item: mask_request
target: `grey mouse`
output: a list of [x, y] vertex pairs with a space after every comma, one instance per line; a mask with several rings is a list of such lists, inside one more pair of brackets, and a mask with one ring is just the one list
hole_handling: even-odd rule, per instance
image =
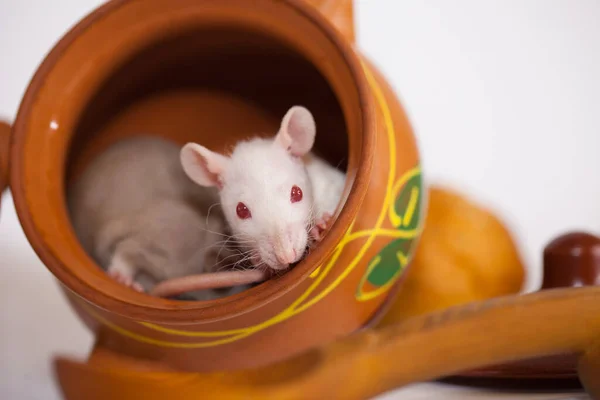
[[[228, 238], [227, 225], [219, 209], [215, 208], [208, 214], [208, 210], [219, 201], [216, 190], [197, 186], [185, 175], [179, 160], [179, 146], [162, 138], [150, 136], [138, 136], [119, 141], [95, 158], [68, 191], [68, 204], [74, 229], [82, 245], [90, 255], [113, 279], [138, 291], [150, 291], [155, 284], [168, 279], [214, 271], [219, 268], [235, 263], [238, 259], [236, 250], [224, 245]], [[240, 292], [245, 287], [234, 287], [223, 290], [208, 289], [187, 293], [186, 297], [202, 301]]]

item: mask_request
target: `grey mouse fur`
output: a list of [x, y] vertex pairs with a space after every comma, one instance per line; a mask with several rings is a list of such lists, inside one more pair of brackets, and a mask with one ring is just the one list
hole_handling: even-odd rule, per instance
[[[207, 211], [219, 201], [217, 191], [197, 186], [186, 176], [179, 162], [179, 148], [176, 144], [161, 138], [150, 136], [138, 136], [119, 141], [95, 158], [69, 189], [67, 196], [73, 227], [82, 245], [92, 258], [116, 280], [137, 290], [149, 291], [156, 283], [166, 279], [213, 271], [218, 262], [228, 264], [226, 258], [235, 259], [235, 251], [220, 246], [226, 239], [227, 226], [219, 209], [214, 207], [207, 218]], [[233, 288], [225, 290], [204, 290], [191, 293], [186, 296], [199, 300], [212, 299], [239, 292], [244, 288]]]

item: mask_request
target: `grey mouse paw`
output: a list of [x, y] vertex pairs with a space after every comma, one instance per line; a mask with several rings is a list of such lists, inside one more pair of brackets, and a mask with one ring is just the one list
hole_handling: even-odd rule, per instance
[[127, 257], [124, 257], [121, 253], [117, 253], [112, 257], [111, 263], [107, 269], [107, 274], [113, 279], [119, 283], [139, 292], [144, 292], [143, 286], [134, 280], [137, 270], [133, 264], [128, 261]]
[[134, 281], [132, 277], [117, 270], [112, 270], [108, 272], [109, 276], [119, 283], [139, 292], [144, 292], [143, 287], [139, 283]]

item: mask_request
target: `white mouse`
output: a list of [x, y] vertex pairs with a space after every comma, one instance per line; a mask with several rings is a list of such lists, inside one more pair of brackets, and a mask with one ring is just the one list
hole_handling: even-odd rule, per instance
[[[197, 187], [185, 174], [179, 160], [180, 147], [169, 141], [157, 137], [140, 136], [119, 141], [95, 158], [70, 189], [68, 195], [69, 208], [74, 229], [83, 246], [93, 259], [117, 281], [139, 291], [150, 291], [155, 284], [168, 279], [207, 272], [235, 263], [236, 252], [223, 245], [228, 237], [225, 220], [216, 208], [207, 216], [207, 210], [219, 201], [215, 189]], [[215, 298], [234, 293], [243, 289], [239, 287], [221, 291], [205, 290], [188, 293], [192, 298], [200, 300]]]
[[318, 240], [341, 199], [345, 183], [345, 174], [312, 153], [316, 132], [315, 120], [309, 110], [300, 106], [293, 106], [284, 116], [278, 133], [271, 139], [257, 137], [237, 143], [229, 156], [214, 152], [198, 144], [188, 143], [181, 149], [181, 162], [187, 175], [200, 186], [218, 188], [222, 210], [235, 238], [245, 249], [256, 268], [267, 267], [273, 270], [284, 270], [301, 259], [312, 239]]

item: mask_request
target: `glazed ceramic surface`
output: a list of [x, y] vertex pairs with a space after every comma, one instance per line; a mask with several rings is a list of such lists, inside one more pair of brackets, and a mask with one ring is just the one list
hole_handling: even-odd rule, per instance
[[[397, 289], [415, 247], [425, 212], [420, 163], [411, 127], [394, 94], [378, 71], [353, 48], [350, 29], [344, 38], [312, 5], [302, 1], [248, 0], [116, 0], [106, 4], [76, 25], [54, 48], [37, 71], [25, 95], [12, 131], [10, 149], [10, 185], [25, 233], [41, 259], [61, 283], [76, 312], [98, 336], [98, 348], [157, 362], [164, 367], [195, 371], [252, 367], [274, 362], [365, 327], [383, 309], [392, 290]], [[235, 296], [208, 302], [184, 302], [157, 298], [135, 292], [116, 283], [95, 265], [76, 240], [65, 206], [65, 192], [91, 159], [116, 140], [137, 134], [160, 135], [181, 144], [191, 140], [222, 152], [238, 140], [253, 134], [273, 135], [284, 112], [293, 104], [303, 104], [314, 113], [318, 128], [316, 152], [347, 171], [346, 189], [334, 223], [321, 244], [307, 258], [288, 273]]]

